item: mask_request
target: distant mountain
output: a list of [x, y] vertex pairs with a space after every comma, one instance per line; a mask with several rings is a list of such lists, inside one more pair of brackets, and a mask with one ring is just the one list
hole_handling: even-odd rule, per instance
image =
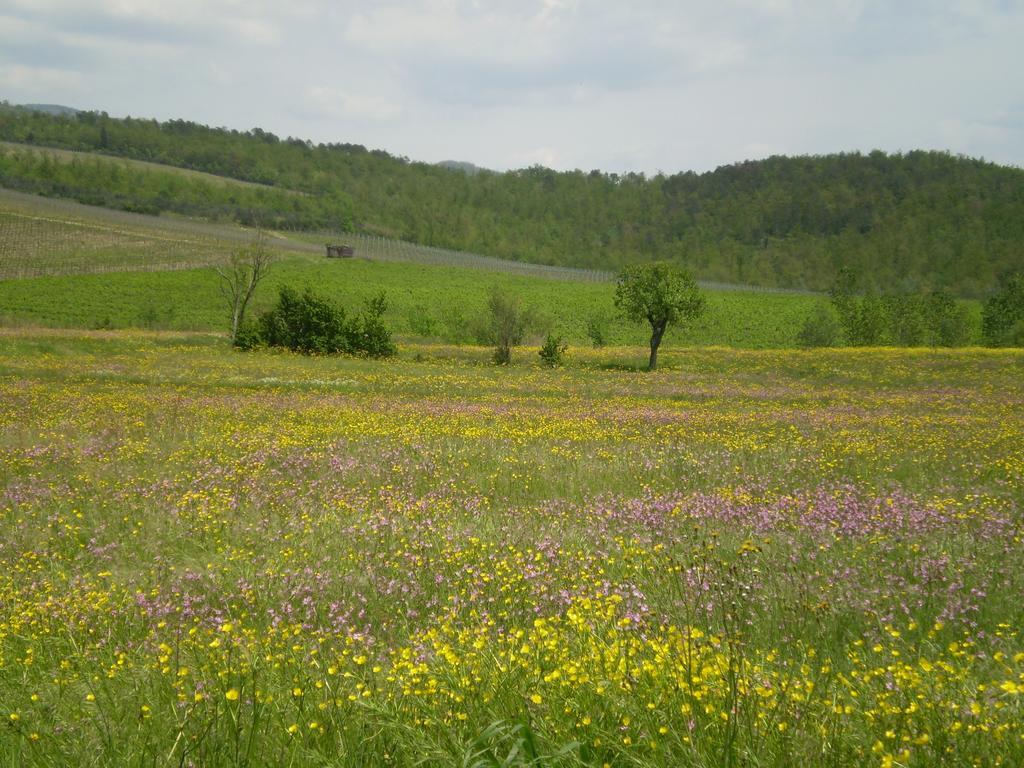
[[24, 104], [19, 106], [24, 109], [56, 116], [76, 116], [81, 110], [66, 106], [49, 104]]
[[468, 175], [474, 175], [482, 171], [487, 170], [470, 162], [450, 160], [444, 160], [435, 164], [440, 167], [462, 172]]
[[91, 152], [196, 170], [278, 188], [248, 191], [153, 170], [112, 168], [110, 163], [52, 163], [28, 153], [0, 150], [0, 186], [120, 208], [234, 220], [279, 229], [352, 229], [428, 245], [541, 264], [613, 270], [637, 261], [664, 259], [682, 263], [702, 280], [815, 290], [828, 289], [843, 266], [861, 274], [864, 284], [886, 290], [943, 288], [964, 296], [986, 296], [1006, 273], [1024, 270], [1024, 170], [942, 152], [850, 152], [816, 156], [774, 157], [725, 165], [705, 173], [683, 172], [672, 175], [616, 174], [580, 170], [560, 172], [538, 166], [505, 172], [472, 172], [473, 163], [427, 164], [349, 143], [317, 144], [256, 129], [243, 131], [214, 128], [182, 120], [115, 119], [98, 112], [76, 112], [72, 118], [0, 105], [0, 140]]

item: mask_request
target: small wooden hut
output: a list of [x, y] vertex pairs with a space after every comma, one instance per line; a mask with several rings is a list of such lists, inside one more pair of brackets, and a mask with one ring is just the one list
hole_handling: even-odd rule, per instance
[[355, 251], [354, 247], [346, 245], [332, 245], [328, 244], [326, 247], [326, 254], [327, 258], [350, 258], [354, 257]]

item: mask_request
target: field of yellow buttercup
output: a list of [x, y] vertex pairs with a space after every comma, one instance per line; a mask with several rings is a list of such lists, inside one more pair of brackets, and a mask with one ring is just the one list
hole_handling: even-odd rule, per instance
[[0, 765], [847, 766], [1022, 765], [1024, 757], [1024, 357], [1020, 351], [790, 351], [670, 350], [657, 374], [631, 370], [637, 349], [574, 352], [565, 368], [485, 366], [487, 351], [424, 346], [386, 362], [230, 351], [211, 337], [117, 332], [19, 331], [0, 336]]

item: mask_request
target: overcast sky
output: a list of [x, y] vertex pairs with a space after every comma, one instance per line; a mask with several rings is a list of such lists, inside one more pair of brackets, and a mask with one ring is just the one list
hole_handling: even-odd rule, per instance
[[17, 103], [55, 103], [121, 115], [183, 119], [242, 129], [258, 126], [284, 136], [358, 143], [422, 161], [466, 160], [498, 170], [540, 164], [559, 169], [661, 172], [704, 170], [747, 158], [854, 150], [943, 149], [1024, 167], [1024, 0], [892, 0], [719, 0], [715, 2], [600, 0], [386, 0], [380, 2], [309, 0], [0, 0], [0, 98]]

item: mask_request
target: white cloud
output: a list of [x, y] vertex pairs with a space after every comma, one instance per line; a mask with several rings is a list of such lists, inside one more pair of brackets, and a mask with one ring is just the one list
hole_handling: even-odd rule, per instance
[[1012, 74], [1024, 70], [1024, 3], [995, 0], [910, 0], [896, 4], [869, 0], [636, 0], [343, 0], [175, 0], [0, 0], [0, 97], [39, 102], [57, 101], [124, 114], [182, 118], [326, 141], [358, 142], [422, 160], [463, 159], [494, 168], [539, 164], [615, 171], [704, 169], [752, 156], [856, 149], [938, 147], [1024, 165], [1024, 80]]
[[264, 45], [273, 45], [280, 42], [280, 33], [278, 28], [272, 23], [266, 20], [249, 18], [226, 18], [222, 22], [227, 29], [247, 42]]
[[304, 90], [306, 104], [327, 118], [385, 120], [398, 117], [402, 112], [401, 106], [379, 95], [354, 93], [323, 85], [311, 85]]
[[515, 168], [528, 167], [536, 165], [541, 165], [549, 168], [560, 169], [567, 167], [561, 160], [557, 151], [550, 147], [540, 147], [523, 152], [515, 153], [509, 157], [506, 164], [510, 167]]
[[550, 58], [557, 50], [557, 43], [562, 34], [562, 27], [556, 20], [571, 5], [546, 2], [494, 3], [456, 2], [452, 0], [420, 0], [409, 3], [374, 4], [365, 11], [357, 11], [348, 18], [344, 31], [347, 42], [359, 48], [409, 59], [449, 58], [478, 59], [496, 63], [533, 62]]
[[60, 90], [80, 86], [83, 80], [82, 75], [77, 72], [61, 69], [42, 67], [18, 65], [0, 65], [0, 86], [20, 91], [43, 93], [49, 90]]

